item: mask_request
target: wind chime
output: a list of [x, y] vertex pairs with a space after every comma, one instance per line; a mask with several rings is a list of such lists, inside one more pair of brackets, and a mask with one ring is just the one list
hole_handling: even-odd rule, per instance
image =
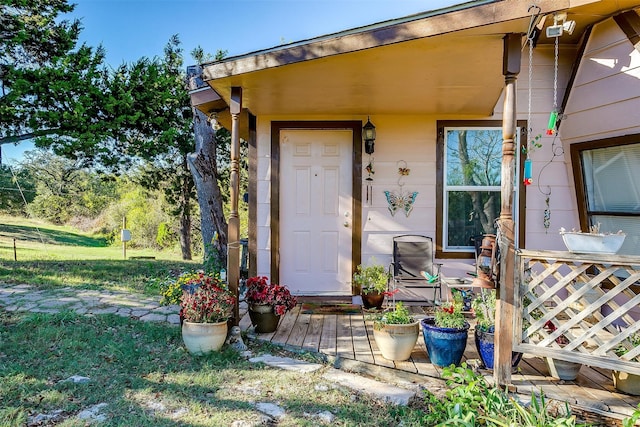
[[368, 175], [366, 179], [366, 202], [368, 206], [372, 206], [373, 188], [373, 176], [375, 173], [373, 165], [374, 160], [372, 156], [374, 152], [374, 146], [376, 135], [375, 127], [368, 118], [367, 123], [363, 126], [363, 131], [365, 142], [365, 152], [368, 156], [368, 163], [365, 169]]

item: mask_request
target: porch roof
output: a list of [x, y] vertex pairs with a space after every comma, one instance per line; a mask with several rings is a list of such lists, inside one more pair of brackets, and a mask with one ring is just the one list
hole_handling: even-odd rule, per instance
[[[210, 89], [209, 101], [196, 104], [204, 113], [224, 109], [229, 102], [231, 87], [238, 86], [243, 88], [243, 107], [255, 115], [293, 115], [434, 114], [451, 113], [457, 116], [484, 117], [491, 114], [504, 86], [502, 72], [503, 38], [506, 33], [526, 33], [531, 17], [531, 0], [478, 0], [439, 10], [427, 12], [229, 58], [203, 65], [203, 79]], [[544, 34], [544, 27], [553, 24], [553, 12], [566, 12], [569, 20], [576, 21], [575, 32], [561, 36], [561, 43], [575, 44], [579, 41], [586, 28], [608, 17], [640, 5], [639, 0], [539, 0], [534, 3], [541, 8], [542, 19], [538, 26], [543, 31], [538, 43], [552, 42]]]

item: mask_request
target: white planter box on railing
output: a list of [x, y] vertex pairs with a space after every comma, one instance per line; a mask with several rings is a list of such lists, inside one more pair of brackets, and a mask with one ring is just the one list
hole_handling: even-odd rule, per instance
[[610, 234], [597, 234], [578, 232], [572, 232], [560, 231], [564, 242], [569, 251], [575, 253], [591, 253], [614, 254], [618, 252], [622, 245], [626, 236], [624, 233]]

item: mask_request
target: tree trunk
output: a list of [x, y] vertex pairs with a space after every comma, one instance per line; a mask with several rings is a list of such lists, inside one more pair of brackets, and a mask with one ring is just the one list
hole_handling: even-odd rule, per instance
[[186, 155], [183, 158], [183, 168], [184, 172], [181, 173], [182, 180], [181, 187], [181, 192], [179, 202], [180, 209], [179, 218], [179, 238], [183, 260], [192, 260], [191, 239], [191, 211], [190, 196], [192, 188], [190, 181], [186, 172], [188, 169], [188, 161]]
[[[216, 133], [207, 121], [207, 117], [199, 110], [194, 107], [194, 129], [196, 145], [195, 152], [188, 155], [188, 164], [195, 183], [201, 214], [201, 229], [206, 259], [213, 255], [218, 257], [219, 265], [226, 266], [227, 242], [227, 224], [224, 214], [221, 193], [218, 183], [218, 176], [216, 156]], [[217, 232], [217, 240], [215, 237]]]

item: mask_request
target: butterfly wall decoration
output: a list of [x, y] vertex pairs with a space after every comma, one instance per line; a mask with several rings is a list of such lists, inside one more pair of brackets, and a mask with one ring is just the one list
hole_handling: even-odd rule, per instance
[[404, 212], [407, 218], [413, 209], [413, 205], [418, 194], [416, 191], [412, 192], [405, 193], [401, 190], [397, 192], [388, 191], [384, 191], [388, 204], [388, 209], [393, 217], [397, 211], [400, 210]]

